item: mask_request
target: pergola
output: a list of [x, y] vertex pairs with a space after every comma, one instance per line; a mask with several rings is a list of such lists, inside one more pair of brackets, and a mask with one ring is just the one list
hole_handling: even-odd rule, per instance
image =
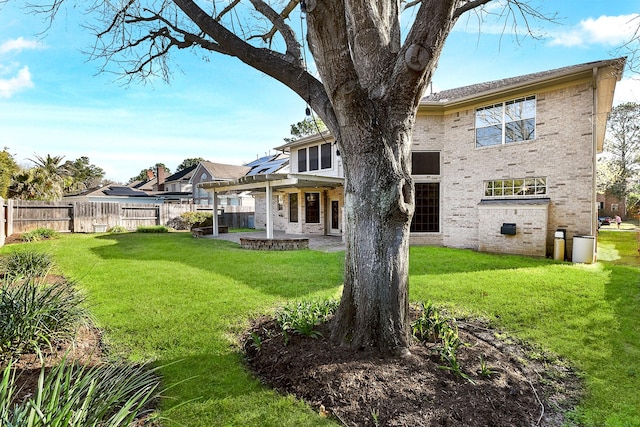
[[266, 192], [266, 232], [268, 240], [273, 238], [273, 215], [271, 202], [274, 190], [280, 190], [288, 188], [304, 189], [307, 188], [330, 188], [344, 185], [344, 178], [331, 177], [305, 174], [290, 174], [277, 173], [273, 174], [268, 174], [245, 176], [237, 180], [205, 182], [197, 185], [206, 191], [213, 193], [213, 235], [218, 236], [218, 223], [217, 212], [218, 206], [216, 193], [231, 191], [243, 191]]

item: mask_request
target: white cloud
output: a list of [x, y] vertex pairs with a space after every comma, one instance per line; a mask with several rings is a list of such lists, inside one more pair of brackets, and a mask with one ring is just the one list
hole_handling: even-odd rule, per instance
[[632, 78], [625, 78], [617, 83], [614, 98], [614, 105], [629, 102], [633, 102], [640, 103], [640, 77], [634, 77]]
[[43, 47], [40, 42], [30, 40], [26, 40], [22, 37], [6, 41], [0, 45], [0, 54], [5, 54], [14, 51], [20, 52], [26, 49], [39, 49]]
[[27, 66], [26, 66], [19, 70], [16, 76], [11, 78], [7, 79], [0, 78], [0, 98], [10, 98], [14, 94], [19, 91], [24, 89], [33, 87], [34, 85], [31, 79], [31, 75]]
[[552, 36], [551, 45], [569, 47], [584, 46], [594, 44], [614, 47], [622, 45], [637, 36], [637, 32], [640, 25], [640, 14], [628, 14], [630, 15], [608, 16], [601, 16], [595, 19], [591, 18], [583, 20], [576, 26], [570, 28], [566, 31], [557, 33]]

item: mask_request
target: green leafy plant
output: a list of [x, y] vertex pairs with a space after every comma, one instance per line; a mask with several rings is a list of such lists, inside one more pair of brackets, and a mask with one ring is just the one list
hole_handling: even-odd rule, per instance
[[471, 381], [468, 375], [463, 372], [456, 355], [459, 348], [465, 344], [460, 340], [457, 326], [454, 319], [444, 315], [440, 311], [433, 303], [429, 302], [426, 304], [422, 303], [422, 310], [420, 316], [412, 322], [411, 326], [413, 336], [421, 342], [427, 342], [436, 343], [441, 360], [446, 361], [449, 365], [440, 367]]
[[21, 277], [45, 277], [54, 265], [53, 259], [49, 254], [30, 249], [11, 253], [3, 258], [0, 264], [5, 280], [12, 280]]
[[436, 342], [449, 327], [447, 318], [441, 314], [437, 307], [431, 302], [426, 303], [421, 303], [422, 309], [420, 316], [411, 323], [411, 327], [413, 336], [420, 341], [425, 342]]
[[292, 331], [308, 337], [316, 338], [323, 335], [314, 328], [327, 320], [333, 315], [339, 304], [338, 300], [320, 300], [318, 301], [305, 301], [289, 304], [282, 309], [276, 316], [278, 323], [283, 331]]
[[38, 228], [22, 234], [20, 237], [22, 241], [29, 242], [37, 241], [41, 240], [59, 238], [59, 233], [51, 229], [45, 228]]
[[380, 425], [379, 412], [379, 410], [377, 409], [371, 409], [371, 414], [373, 422], [376, 427]]
[[463, 372], [462, 367], [457, 358], [455, 353], [443, 352], [441, 355], [442, 360], [449, 364], [446, 366], [439, 366], [439, 368], [449, 371], [455, 375], [465, 379], [475, 385], [475, 382], [467, 374]]
[[140, 233], [167, 233], [170, 231], [169, 227], [162, 225], [159, 225], [155, 226], [139, 226], [136, 231]]
[[485, 359], [481, 356], [479, 356], [480, 367], [478, 371], [478, 374], [483, 377], [487, 378], [494, 374], [495, 373], [490, 367], [487, 363]]
[[20, 403], [12, 401], [16, 391], [14, 385], [15, 375], [12, 371], [11, 363], [5, 368], [0, 383], [0, 425], [6, 426], [37, 427], [59, 426], [72, 427], [97, 426], [128, 426], [150, 413], [150, 404], [160, 396], [160, 380], [156, 374], [157, 368], [151, 369], [145, 365], [133, 365], [122, 362], [88, 367], [71, 364], [64, 360], [47, 372], [43, 367], [34, 393]]
[[261, 350], [262, 344], [262, 340], [261, 336], [257, 333], [256, 332], [252, 332], [250, 336], [252, 341], [252, 345], [258, 352]]
[[0, 287], [0, 360], [12, 359], [18, 355], [27, 352], [37, 352], [45, 346], [51, 346], [53, 339], [70, 339], [77, 327], [87, 316], [86, 312], [82, 305], [84, 298], [71, 283], [62, 279], [47, 284], [46, 278], [27, 277], [21, 280], [11, 281], [5, 281]]
[[121, 225], [117, 225], [113, 227], [112, 227], [107, 231], [110, 233], [123, 233], [128, 232], [127, 228]]

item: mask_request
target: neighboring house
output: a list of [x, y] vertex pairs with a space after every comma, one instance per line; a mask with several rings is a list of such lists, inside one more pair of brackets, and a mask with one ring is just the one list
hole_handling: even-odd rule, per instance
[[[196, 204], [213, 204], [213, 195], [198, 187], [198, 184], [205, 182], [230, 182], [246, 175], [251, 169], [251, 167], [225, 164], [202, 161], [197, 166], [193, 172], [190, 180], [193, 191], [193, 202]], [[253, 199], [249, 194], [244, 195], [235, 193], [230, 195], [224, 195], [225, 204], [232, 205], [241, 206], [243, 202], [250, 203], [253, 208]]]
[[90, 189], [74, 195], [65, 196], [62, 200], [69, 201], [98, 202], [140, 203], [153, 204], [163, 203], [163, 200], [149, 194], [142, 190], [122, 185], [108, 185]]
[[[411, 228], [411, 243], [475, 249], [481, 251], [542, 256], [553, 254], [555, 232], [560, 228], [567, 239], [567, 254], [571, 254], [573, 236], [596, 236], [597, 216], [595, 177], [596, 154], [602, 151], [607, 118], [612, 106], [614, 90], [622, 75], [625, 59], [614, 59], [583, 64], [444, 91], [423, 98], [419, 106], [413, 134], [412, 169], [415, 184], [416, 208]], [[262, 191], [265, 196], [256, 200], [256, 227], [265, 226], [268, 236], [274, 229], [296, 234], [342, 234], [343, 175], [341, 158], [331, 136], [326, 133], [293, 142], [276, 148], [290, 154], [290, 173], [248, 177], [226, 182], [204, 182], [201, 187], [210, 192], [246, 190]]]
[[150, 194], [163, 199], [167, 203], [192, 203], [192, 189], [191, 178], [198, 165], [194, 165], [165, 178], [165, 169], [161, 166], [157, 168], [156, 179]]
[[192, 193], [192, 186], [191, 179], [195, 170], [198, 165], [194, 165], [173, 174], [166, 178], [163, 184], [163, 190], [176, 193]]
[[627, 220], [626, 203], [626, 199], [620, 199], [612, 194], [608, 192], [604, 193], [605, 194], [599, 193], [597, 194], [598, 214], [599, 217], [608, 217], [615, 218], [616, 215], [620, 216], [623, 220]]

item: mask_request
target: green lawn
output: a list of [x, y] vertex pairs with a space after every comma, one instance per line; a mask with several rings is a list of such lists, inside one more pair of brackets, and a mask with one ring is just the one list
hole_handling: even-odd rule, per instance
[[[339, 297], [344, 254], [309, 251], [287, 252], [253, 252], [239, 249], [237, 244], [209, 239], [193, 239], [189, 233], [151, 234], [134, 233], [110, 235], [66, 235], [55, 241], [30, 243], [54, 254], [62, 271], [86, 290], [97, 324], [104, 329], [112, 352], [138, 360], [152, 359], [161, 366], [165, 384], [175, 384], [162, 408], [168, 426], [308, 426], [332, 424], [292, 398], [279, 396], [263, 387], [245, 370], [236, 339], [251, 317], [269, 311], [291, 299]], [[428, 300], [452, 308], [454, 312], [486, 317], [497, 327], [566, 358], [582, 373], [588, 392], [574, 417], [587, 426], [640, 426], [640, 316], [640, 269], [634, 232], [602, 231], [598, 265], [578, 265], [524, 257], [488, 255], [470, 251], [428, 247], [411, 248], [411, 299]], [[9, 245], [2, 252], [18, 249], [20, 245]]]

